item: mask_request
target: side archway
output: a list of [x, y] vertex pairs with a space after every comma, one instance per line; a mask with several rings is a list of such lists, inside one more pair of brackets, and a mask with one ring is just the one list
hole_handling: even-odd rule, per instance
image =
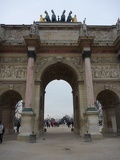
[[3, 93], [2, 94], [0, 97], [0, 118], [5, 127], [5, 132], [6, 134], [10, 134], [14, 132], [14, 126], [15, 110], [15, 106], [19, 100], [20, 101], [22, 98], [22, 96], [17, 92], [13, 90], [9, 90]]
[[103, 132], [117, 132], [117, 120], [116, 109], [116, 105], [119, 101], [119, 99], [118, 95], [114, 92], [108, 89], [104, 90], [99, 93], [98, 94], [96, 100], [97, 100], [101, 103], [103, 112]]

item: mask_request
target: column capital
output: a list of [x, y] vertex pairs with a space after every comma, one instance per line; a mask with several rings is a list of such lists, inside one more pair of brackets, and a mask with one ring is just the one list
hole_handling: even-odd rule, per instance
[[91, 51], [83, 51], [82, 56], [83, 59], [87, 58], [91, 58]]
[[34, 50], [28, 50], [27, 55], [28, 53], [28, 58], [34, 58], [35, 60], [36, 56], [36, 51]]

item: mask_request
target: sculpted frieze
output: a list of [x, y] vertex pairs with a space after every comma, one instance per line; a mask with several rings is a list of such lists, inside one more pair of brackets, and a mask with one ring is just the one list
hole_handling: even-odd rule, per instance
[[28, 57], [27, 59], [27, 55], [26, 57], [0, 57], [0, 63], [27, 63]]
[[116, 57], [91, 57], [91, 63], [118, 63], [118, 58]]
[[110, 66], [92, 66], [92, 74], [93, 78], [119, 78], [120, 77], [119, 73], [119, 69], [118, 66], [114, 65]]
[[0, 76], [1, 74], [0, 78], [20, 78], [24, 79], [26, 76], [26, 67], [25, 66], [21, 66], [7, 65], [0, 65]]

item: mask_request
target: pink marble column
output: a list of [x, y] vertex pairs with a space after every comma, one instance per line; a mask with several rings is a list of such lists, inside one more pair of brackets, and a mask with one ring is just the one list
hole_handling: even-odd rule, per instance
[[85, 126], [86, 124], [86, 129], [87, 133], [90, 133], [92, 138], [96, 138], [101, 139], [102, 137], [102, 135], [99, 130], [98, 119], [98, 112], [95, 106], [94, 101], [93, 84], [92, 77], [91, 64], [90, 60], [91, 54], [90, 47], [84, 47], [82, 56], [84, 60], [85, 68], [85, 80], [86, 84], [87, 100], [87, 106], [85, 116], [86, 122]]
[[28, 109], [32, 109], [32, 96], [33, 92], [34, 78], [34, 60], [36, 56], [36, 53], [34, 48], [28, 48], [28, 61], [27, 72], [26, 85], [25, 100], [25, 106], [24, 107]]
[[91, 64], [90, 59], [91, 55], [91, 51], [84, 51], [82, 56], [83, 56], [85, 67], [85, 78], [86, 84], [87, 98], [87, 107], [89, 108], [90, 107], [94, 107], [94, 100], [93, 85], [92, 77]]

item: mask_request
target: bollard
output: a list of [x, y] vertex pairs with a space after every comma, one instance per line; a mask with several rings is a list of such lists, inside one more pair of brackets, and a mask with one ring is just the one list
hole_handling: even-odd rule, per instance
[[32, 143], [36, 143], [36, 133], [35, 135], [33, 131], [31, 135], [30, 133], [29, 140], [29, 142]]
[[87, 133], [85, 134], [84, 135], [84, 141], [87, 142], [91, 142], [92, 141], [91, 136], [91, 134]]

